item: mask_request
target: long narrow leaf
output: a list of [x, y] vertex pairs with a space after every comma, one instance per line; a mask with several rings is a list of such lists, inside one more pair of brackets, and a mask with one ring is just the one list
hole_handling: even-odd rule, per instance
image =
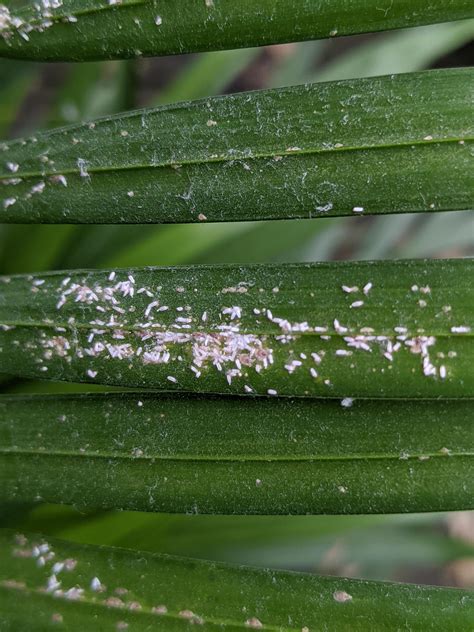
[[286, 0], [166, 0], [148, 2], [144, 0], [125, 0], [121, 2], [97, 0], [73, 0], [66, 3], [50, 3], [45, 6], [29, 3], [21, 8], [2, 6], [0, 16], [0, 54], [13, 57], [49, 60], [83, 60], [170, 54], [245, 47], [299, 40], [324, 38], [363, 32], [385, 30], [474, 17], [474, 10], [471, 0], [431, 0], [429, 4], [422, 0], [359, 0], [348, 3], [343, 0], [326, 0], [316, 3], [311, 0], [290, 3]]
[[356, 630], [435, 629], [452, 632], [469, 629], [474, 612], [474, 599], [471, 593], [459, 590], [313, 576], [308, 574], [255, 569], [106, 547], [82, 546], [39, 537], [1, 532], [0, 545], [3, 563], [0, 568], [2, 607], [0, 618], [3, 630], [64, 629], [82, 632], [89, 629], [146, 631], [151, 629], [171, 631], [188, 630], [191, 622], [204, 631], [261, 629], [276, 632], [297, 632], [320, 629], [322, 620], [326, 631]]
[[112, 271], [77, 271], [28, 276], [0, 277], [0, 358], [2, 370], [20, 376], [170, 390], [282, 395], [345, 397], [437, 397], [470, 396], [474, 395], [472, 260], [419, 261], [185, 267]]
[[139, 394], [0, 397], [0, 498], [4, 501], [25, 503], [39, 500], [91, 508], [114, 508], [165, 512], [243, 514], [391, 513], [467, 509], [474, 507], [474, 482], [471, 475], [474, 459], [474, 444], [471, 418], [472, 400], [422, 401], [360, 400], [352, 404], [331, 400], [252, 398], [196, 398]]
[[233, 95], [110, 117], [88, 125], [65, 128], [1, 145], [0, 186], [0, 216], [3, 222], [65, 222], [106, 223], [219, 221], [418, 211], [462, 210], [473, 208], [472, 163], [474, 70], [456, 69], [314, 85]]

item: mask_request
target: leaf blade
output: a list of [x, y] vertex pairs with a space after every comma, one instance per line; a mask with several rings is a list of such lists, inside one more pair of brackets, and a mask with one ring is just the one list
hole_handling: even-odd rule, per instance
[[[70, 630], [83, 629], [99, 621], [106, 622], [110, 628], [119, 621], [132, 624], [137, 630], [153, 628], [171, 630], [187, 629], [190, 620], [203, 623], [204, 629], [242, 630], [252, 628], [298, 632], [305, 627], [316, 627], [323, 616], [328, 630], [380, 628], [380, 612], [383, 611], [383, 629], [393, 629], [402, 625], [427, 627], [442, 623], [443, 629], [453, 631], [468, 626], [473, 609], [473, 597], [466, 591], [314, 576], [298, 573], [255, 569], [104, 547], [98, 548], [71, 544], [53, 539], [46, 542], [37, 536], [21, 537], [2, 531], [1, 547], [8, 561], [2, 568], [3, 622], [9, 625], [40, 623], [46, 629], [54, 622], [64, 621]], [[60, 572], [61, 586], [48, 592], [44, 590], [48, 583], [53, 563], [48, 561], [43, 568], [36, 566], [34, 559], [26, 557], [34, 548], [46, 544], [55, 554], [56, 560], [75, 560], [74, 569]], [[64, 599], [61, 592], [76, 586], [83, 589], [78, 600]], [[156, 611], [151, 610], [161, 605], [166, 607]], [[94, 584], [90, 585], [95, 576], [99, 581]]]
[[[472, 119], [472, 69], [458, 69], [293, 87], [286, 89], [232, 95], [107, 118], [85, 126], [75, 126], [37, 135], [29, 140], [5, 143], [0, 174], [3, 208], [0, 215], [4, 222], [122, 223], [228, 221], [423, 211], [460, 210], [473, 208], [471, 150], [474, 134]], [[387, 103], [392, 108], [387, 122]]]
[[467, 509], [472, 507], [473, 485], [467, 483], [474, 455], [469, 415], [473, 400], [426, 401], [361, 400], [347, 408], [334, 400], [280, 400], [268, 398], [220, 398], [160, 396], [143, 393], [103, 395], [0, 397], [1, 497], [8, 502], [33, 502], [39, 498], [47, 502], [73, 504], [80, 507], [182, 513], [259, 514], [301, 514], [392, 513]]
[[106, 271], [80, 271], [0, 278], [0, 338], [2, 369], [15, 375], [54, 380], [87, 382], [161, 390], [336, 397], [467, 397], [474, 393], [471, 277], [474, 260], [355, 262], [234, 266], [228, 265]]
[[28, 6], [20, 10], [5, 11], [4, 24], [0, 40], [0, 54], [6, 56], [47, 60], [90, 60], [171, 54], [245, 47], [406, 27], [473, 17], [472, 3], [467, 0], [434, 0], [428, 5], [420, 0], [384, 2], [382, 8], [378, 0], [357, 1], [349, 6], [345, 3], [326, 0], [318, 5], [308, 1], [291, 6], [284, 0], [242, 0], [238, 3], [228, 0], [207, 0], [200, 3], [171, 0], [155, 3], [136, 0], [110, 5], [98, 1], [77, 0], [64, 7], [60, 6], [43, 12]]

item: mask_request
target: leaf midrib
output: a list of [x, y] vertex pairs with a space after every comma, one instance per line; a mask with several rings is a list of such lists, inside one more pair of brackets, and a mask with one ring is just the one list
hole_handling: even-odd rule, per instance
[[301, 455], [289, 456], [269, 455], [265, 456], [255, 455], [232, 455], [228, 456], [216, 455], [177, 455], [169, 456], [160, 454], [135, 456], [131, 454], [101, 453], [94, 452], [65, 450], [52, 451], [27, 449], [16, 450], [12, 449], [0, 449], [0, 455], [31, 456], [109, 459], [139, 461], [198, 462], [218, 462], [257, 463], [286, 462], [290, 463], [297, 462], [307, 463], [328, 461], [330, 462], [392, 460], [401, 461], [418, 460], [422, 462], [424, 458], [435, 459], [474, 457], [474, 451], [460, 452], [451, 452], [444, 454], [437, 452], [421, 452], [414, 454], [410, 454], [403, 458], [400, 457], [401, 451], [393, 454], [387, 453], [364, 453], [349, 455], [321, 455], [307, 456]]
[[[432, 146], [442, 144], [458, 144], [462, 141], [467, 142], [474, 142], [474, 136], [461, 136], [454, 138], [433, 139], [429, 141], [419, 140], [409, 140], [398, 143], [367, 144], [358, 146], [301, 149], [293, 151], [286, 150], [255, 153], [250, 155], [232, 156], [224, 155], [213, 158], [207, 156], [194, 160], [190, 159], [131, 165], [107, 166], [101, 167], [87, 166], [88, 175], [113, 172], [132, 171], [169, 168], [178, 166], [183, 167], [197, 165], [237, 162], [241, 160], [249, 161], [263, 159], [271, 159], [275, 157], [297, 157], [307, 155], [321, 155], [339, 152], [350, 152], [393, 149], [417, 146]], [[81, 173], [79, 168], [69, 168], [63, 169], [59, 167], [55, 170], [43, 170], [35, 172], [19, 172], [4, 174], [0, 174], [0, 181], [15, 178], [27, 179], [32, 178], [43, 178], [56, 175], [73, 175]]]
[[[197, 329], [182, 330], [164, 326], [152, 328], [131, 328], [117, 323], [114, 327], [107, 324], [102, 325], [86, 323], [77, 323], [74, 327], [61, 321], [52, 323], [33, 322], [35, 323], [0, 320], [0, 324], [13, 328], [6, 332], [13, 331], [17, 328], [30, 329], [49, 329], [59, 335], [74, 335], [74, 332], [80, 331], [87, 332], [99, 329], [109, 333], [119, 330], [128, 336], [140, 333], [151, 334], [155, 335], [178, 334], [185, 336], [205, 335], [218, 336], [225, 338], [237, 335], [274, 338], [285, 334], [280, 330], [259, 330], [243, 327], [237, 332], [216, 329], [210, 330]], [[347, 327], [346, 333], [331, 332], [300, 331], [288, 333], [293, 337], [301, 339], [328, 337], [337, 340], [343, 340], [348, 337], [367, 336], [374, 337], [383, 336], [385, 340], [396, 341], [402, 336], [406, 339], [424, 337], [434, 337], [438, 339], [458, 339], [469, 340], [474, 337], [474, 331], [463, 333], [440, 332], [430, 329], [421, 334], [410, 330], [403, 334], [391, 331], [377, 330], [370, 334], [365, 334]], [[181, 346], [187, 343], [170, 341], [166, 344], [170, 346], [176, 345]], [[65, 330], [61, 332], [55, 331], [59, 328]], [[0, 334], [5, 333], [0, 327]], [[380, 341], [373, 340], [374, 345]], [[372, 349], [365, 353], [373, 353]]]
[[[284, 335], [283, 330], [259, 330], [243, 327], [237, 332], [215, 329], [211, 330], [195, 329], [186, 330], [174, 329], [170, 327], [131, 328], [118, 323], [113, 326], [106, 324], [102, 325], [86, 323], [77, 323], [73, 327], [69, 324], [58, 321], [53, 323], [8, 321], [0, 318], [0, 335], [2, 334], [1, 325], [16, 328], [43, 329], [50, 329], [59, 334], [73, 334], [76, 330], [91, 331], [99, 329], [111, 332], [118, 330], [128, 335], [139, 333], [146, 333], [163, 335], [168, 334], [180, 334], [184, 336], [203, 335], [229, 337], [233, 335], [251, 335], [257, 337], [272, 337]], [[463, 333], [440, 332], [430, 329], [421, 334], [410, 330], [402, 334], [392, 331], [384, 333], [381, 329], [369, 334], [347, 328], [347, 332], [343, 333], [332, 332], [298, 331], [287, 333], [296, 338], [325, 336], [336, 339], [359, 336], [370, 337], [384, 336], [386, 340], [397, 340], [401, 336], [411, 338], [432, 336], [438, 338], [469, 339], [474, 337], [474, 331]], [[169, 345], [182, 345], [182, 342], [168, 341]], [[58, 333], [57, 328], [66, 330]], [[373, 340], [374, 344], [379, 341]]]

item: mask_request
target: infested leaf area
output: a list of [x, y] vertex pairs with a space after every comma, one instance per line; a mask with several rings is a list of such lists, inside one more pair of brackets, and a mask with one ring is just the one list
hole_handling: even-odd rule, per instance
[[[469, 510], [474, 506], [472, 408], [474, 389], [472, 259], [462, 258], [455, 246], [467, 238], [474, 195], [472, 176], [472, 69], [460, 68], [312, 84], [310, 48], [299, 45], [291, 62], [266, 85], [304, 84], [291, 87], [206, 97], [225, 88], [257, 53], [256, 48], [199, 58], [156, 100], [169, 105], [113, 114], [134, 107], [135, 66], [78, 65], [52, 117], [69, 126], [26, 134], [0, 144], [0, 219], [7, 224], [139, 224], [101, 239], [101, 227], [56, 226], [52, 241], [42, 241], [40, 227], [1, 227], [0, 327], [0, 370], [6, 386], [0, 397], [0, 511], [2, 528], [0, 532], [0, 628], [7, 630], [185, 630], [194, 624], [204, 629], [289, 631], [395, 629], [470, 630], [474, 609], [472, 593], [462, 590], [259, 569], [146, 552], [164, 549], [168, 537], [178, 553], [221, 560], [218, 539], [235, 543], [226, 560], [254, 559], [257, 548], [263, 565], [281, 568], [285, 547], [277, 529], [298, 540], [300, 567], [314, 571], [317, 523], [303, 520], [334, 515], [329, 531], [340, 534], [340, 520], [383, 519], [381, 550], [372, 531], [357, 541], [362, 555], [384, 558], [390, 545], [390, 520], [420, 520], [405, 514]], [[473, 17], [472, 4], [463, 0], [439, 2], [299, 2], [230, 0], [109, 2], [48, 0], [39, 5], [0, 5], [0, 55], [19, 59], [80, 61], [227, 49], [392, 29]], [[248, 220], [327, 218], [346, 215], [355, 227], [362, 216], [374, 214], [360, 251], [367, 260], [396, 242], [404, 256], [416, 256], [438, 239], [450, 258], [289, 264], [285, 253], [277, 264], [247, 265], [254, 250], [262, 262], [291, 242], [300, 247], [311, 222], [275, 222], [249, 227]], [[314, 79], [360, 76], [388, 58], [410, 57], [409, 71], [424, 67], [423, 56], [469, 36], [469, 22], [440, 26], [434, 45], [424, 50], [422, 30], [404, 32], [340, 61]], [[427, 541], [448, 560], [468, 557], [472, 549], [459, 541], [448, 550], [442, 527], [434, 537], [413, 528], [412, 537], [393, 550], [422, 559]], [[24, 63], [6, 92], [0, 131], [11, 128], [15, 104], [27, 88], [32, 68]], [[214, 258], [243, 264], [136, 268], [134, 246], [141, 266], [157, 251], [173, 263], [198, 260], [211, 247]], [[150, 224], [195, 223], [208, 230], [200, 241], [192, 226], [170, 226], [154, 238]], [[346, 545], [341, 537], [321, 558], [337, 560]], [[204, 539], [198, 532], [197, 516], [215, 521]], [[90, 392], [60, 395], [56, 380]], [[364, 576], [347, 565], [317, 571]], [[112, 90], [86, 92], [98, 79]], [[238, 222], [234, 232], [208, 222]], [[323, 243], [335, 238], [321, 228]], [[320, 241], [313, 253], [329, 252]], [[288, 522], [277, 527], [271, 516]]]
[[18, 375], [156, 389], [251, 394], [345, 397], [440, 397], [464, 396], [472, 386], [472, 296], [469, 292], [472, 262], [468, 260], [314, 264], [302, 265], [183, 267], [146, 270], [52, 273], [39, 276], [4, 277], [0, 299], [1, 341], [5, 371]]

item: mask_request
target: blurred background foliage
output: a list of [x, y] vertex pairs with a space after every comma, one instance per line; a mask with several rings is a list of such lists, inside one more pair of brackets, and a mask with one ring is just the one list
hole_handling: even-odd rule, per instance
[[[131, 61], [72, 64], [38, 64], [0, 60], [0, 138], [6, 139], [29, 134], [39, 129], [70, 124], [134, 108], [151, 106], [233, 92], [304, 83], [414, 71], [426, 68], [470, 65], [474, 58], [474, 20], [395, 32], [241, 50]], [[154, 515], [135, 512], [106, 512], [84, 513], [78, 508], [38, 504], [34, 507], [0, 506], [0, 526], [39, 532], [81, 542], [112, 545], [233, 562], [356, 577], [397, 580], [468, 587], [474, 585], [474, 513], [377, 516], [323, 516], [255, 517]], [[337, 218], [244, 223], [155, 226], [0, 226], [0, 273], [7, 274], [65, 268], [91, 268], [233, 262], [256, 262], [417, 257], [461, 257], [474, 255], [474, 228], [472, 211], [446, 214]], [[19, 381], [0, 373], [0, 389], [4, 392], [56, 392], [106, 389], [98, 387]]]

